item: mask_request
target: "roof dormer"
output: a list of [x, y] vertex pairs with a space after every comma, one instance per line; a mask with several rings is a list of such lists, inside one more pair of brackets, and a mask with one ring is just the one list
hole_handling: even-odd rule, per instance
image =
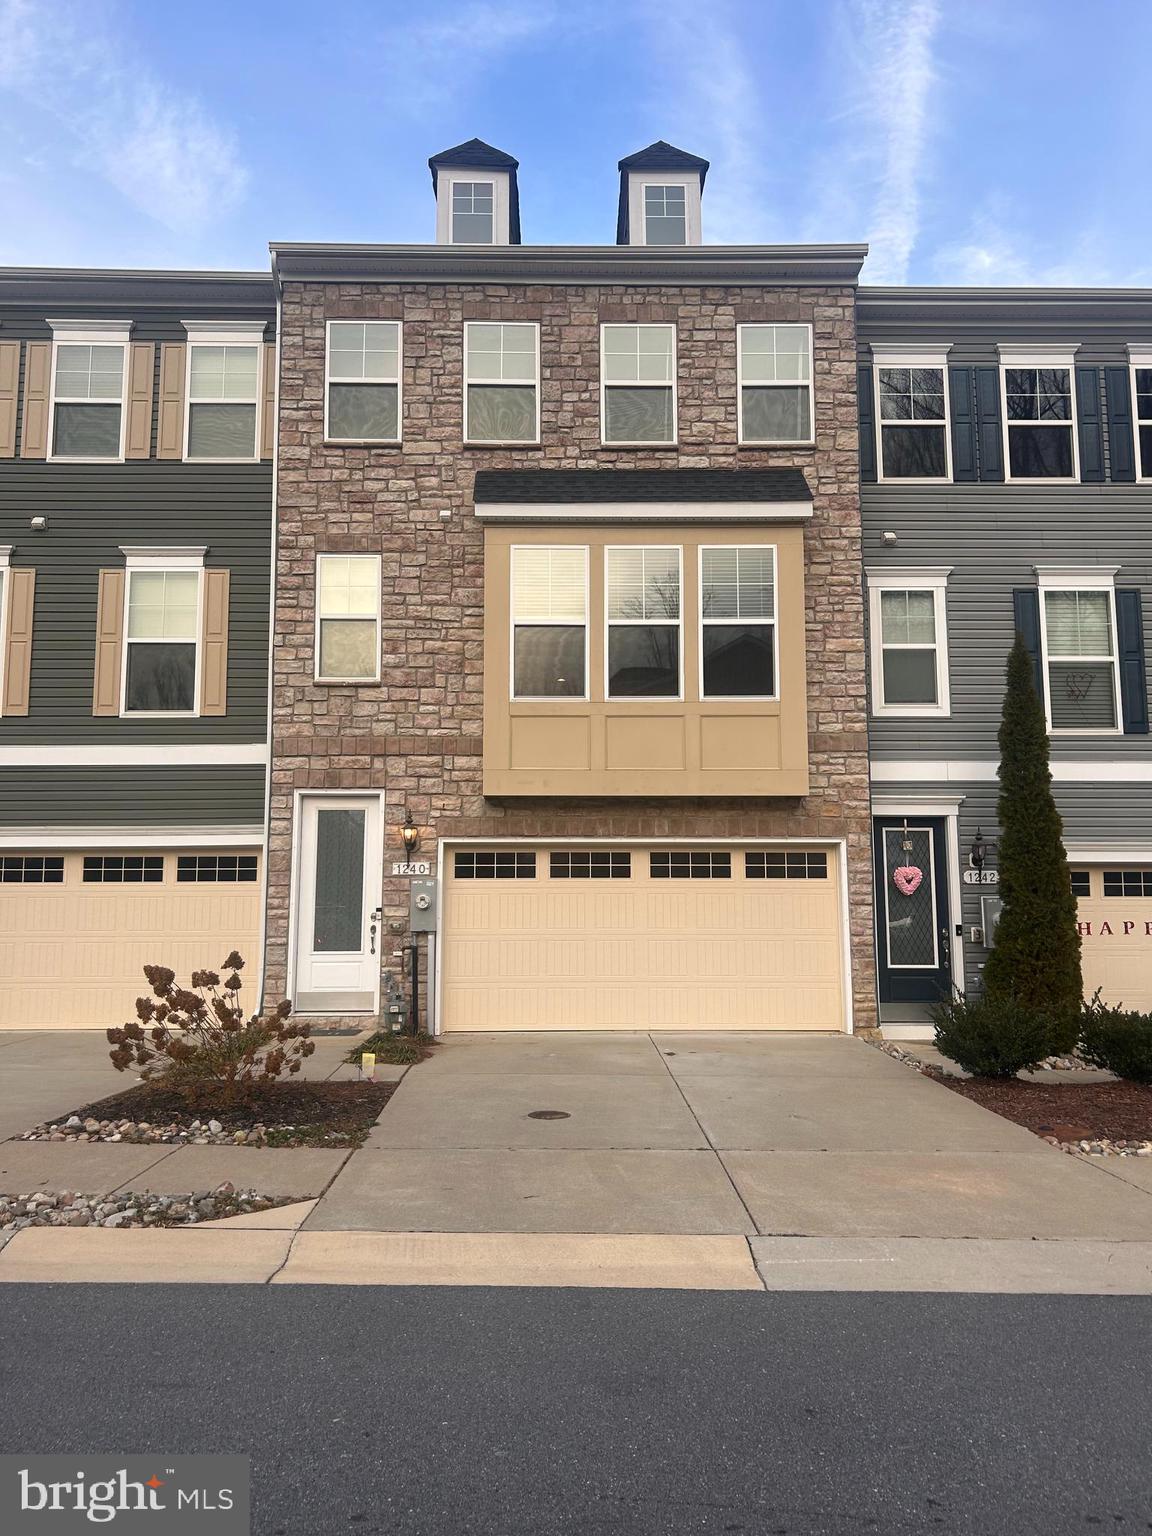
[[471, 245], [503, 245], [520, 243], [520, 227], [516, 159], [475, 138], [430, 158], [429, 165], [437, 202], [436, 240], [438, 244]]
[[709, 162], [662, 141], [656, 142], [618, 162], [621, 179], [617, 235], [617, 244], [656, 246], [698, 245], [702, 243], [701, 222], [701, 197]]

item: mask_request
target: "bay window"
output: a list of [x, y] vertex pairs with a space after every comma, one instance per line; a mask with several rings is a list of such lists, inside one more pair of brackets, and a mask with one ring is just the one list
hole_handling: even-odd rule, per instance
[[628, 547], [608, 547], [605, 552], [607, 646], [607, 697], [676, 697], [680, 696], [681, 552], [678, 547]]
[[776, 692], [775, 548], [766, 546], [707, 546], [701, 549], [701, 692], [703, 698], [774, 697]]
[[606, 445], [674, 444], [676, 440], [676, 329], [668, 324], [604, 324], [601, 333], [602, 442]]
[[738, 326], [738, 388], [739, 442], [744, 443], [810, 443], [813, 439], [812, 366], [812, 327], [799, 324], [747, 324]]
[[531, 545], [514, 547], [511, 552], [512, 698], [587, 698], [587, 641], [588, 547]]
[[396, 321], [340, 320], [327, 322], [325, 440], [360, 443], [400, 441], [401, 324]]

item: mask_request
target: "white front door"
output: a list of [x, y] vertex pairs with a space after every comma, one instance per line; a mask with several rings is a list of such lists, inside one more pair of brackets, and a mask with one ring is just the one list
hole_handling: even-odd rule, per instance
[[378, 796], [330, 795], [303, 796], [299, 825], [300, 851], [297, 885], [294, 1006], [298, 1013], [374, 1013], [377, 1007], [380, 971], [382, 858], [380, 804]]

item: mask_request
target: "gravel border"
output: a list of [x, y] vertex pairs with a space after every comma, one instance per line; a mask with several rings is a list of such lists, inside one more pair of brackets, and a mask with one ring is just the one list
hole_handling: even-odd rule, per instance
[[261, 1146], [266, 1145], [269, 1131], [283, 1132], [296, 1130], [294, 1126], [257, 1124], [248, 1130], [226, 1131], [219, 1120], [194, 1120], [186, 1126], [177, 1122], [163, 1123], [86, 1119], [74, 1114], [64, 1121], [42, 1123], [12, 1139], [22, 1141], [69, 1143], [114, 1143], [125, 1142], [135, 1144]]
[[18, 1196], [0, 1196], [0, 1229], [20, 1230], [30, 1227], [60, 1226], [75, 1227], [99, 1226], [111, 1228], [187, 1226], [207, 1221], [265, 1211], [306, 1200], [309, 1195], [267, 1196], [253, 1190], [237, 1191], [229, 1181], [212, 1189], [178, 1195], [126, 1192], [109, 1195], [86, 1195], [81, 1193], [40, 1191]]

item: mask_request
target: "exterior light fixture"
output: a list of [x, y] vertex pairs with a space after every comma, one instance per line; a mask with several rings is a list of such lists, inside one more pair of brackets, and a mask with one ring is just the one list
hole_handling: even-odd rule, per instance
[[982, 831], [978, 828], [970, 849], [970, 859], [971, 867], [976, 870], [983, 870], [987, 854], [987, 846], [982, 835]]
[[403, 815], [401, 830], [401, 836], [405, 851], [409, 859], [413, 856], [420, 844], [420, 835], [419, 828], [415, 825], [412, 817], [406, 808]]
[[884, 530], [881, 536], [884, 547], [895, 547], [898, 543], [898, 536], [896, 532], [891, 530]]

